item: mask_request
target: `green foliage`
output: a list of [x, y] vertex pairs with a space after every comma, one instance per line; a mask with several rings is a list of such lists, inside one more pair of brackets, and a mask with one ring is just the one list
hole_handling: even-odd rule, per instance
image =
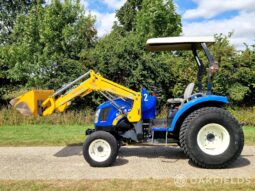
[[[118, 21], [114, 25], [111, 33], [100, 39], [96, 39], [96, 31], [94, 27], [95, 19], [90, 14], [86, 14], [79, 0], [74, 1], [70, 0], [52, 0], [50, 4], [43, 4], [42, 0], [32, 1], [26, 1], [10, 0], [1, 2], [0, 12], [1, 20], [0, 24], [2, 28], [0, 35], [0, 79], [2, 84], [0, 88], [0, 101], [11, 98], [12, 92], [34, 88], [48, 88], [55, 89], [77, 77], [89, 69], [93, 69], [109, 79], [138, 91], [143, 87], [159, 93], [161, 97], [159, 101], [165, 103], [167, 98], [182, 96], [185, 88], [189, 82], [196, 82], [197, 67], [192, 55], [189, 51], [169, 53], [165, 52], [155, 53], [148, 52], [145, 47], [146, 40], [151, 37], [178, 36], [182, 33], [181, 16], [177, 14], [172, 0], [128, 0], [116, 13]], [[238, 52], [229, 42], [231, 32], [228, 36], [216, 35], [216, 44], [210, 47], [212, 53], [220, 67], [220, 71], [214, 76], [213, 85], [213, 93], [228, 96], [233, 103], [239, 105], [255, 105], [255, 45]], [[96, 95], [88, 98], [79, 100], [72, 106], [75, 108], [81, 105], [92, 106], [101, 102], [100, 96]], [[207, 68], [208, 62], [203, 54], [198, 52]], [[207, 75], [203, 77], [204, 92], [206, 88]]]
[[147, 38], [154, 37], [176, 36], [178, 36], [182, 31], [181, 19], [180, 15], [176, 13], [175, 8], [175, 7], [172, 0], [143, 0], [142, 5], [142, 9], [137, 14], [136, 21], [136, 31]]
[[30, 8], [32, 6], [37, 3], [39, 4], [45, 2], [41, 0], [1, 0], [0, 3], [0, 16], [1, 20], [0, 25], [1, 32], [0, 33], [0, 45], [4, 44], [8, 44], [11, 43], [11, 38], [10, 36], [13, 30], [13, 26], [14, 26], [16, 20], [16, 16], [21, 13], [24, 14], [26, 14]]
[[3, 60], [7, 50], [12, 42], [12, 38], [11, 36], [13, 32], [13, 28], [16, 22], [16, 19], [17, 15], [21, 13], [21, 14], [26, 15], [29, 9], [34, 5], [38, 3], [38, 4], [42, 4], [45, 2], [41, 0], [34, 1], [36, 0], [1, 0], [0, 3], [0, 79], [1, 83], [0, 90], [0, 103], [2, 100], [2, 95], [9, 93], [17, 84], [18, 83], [13, 82], [8, 76], [8, 71], [9, 67]]
[[[160, 25], [160, 31], [156, 30], [157, 35], [161, 35], [166, 34], [170, 36], [179, 35], [181, 31], [181, 24], [180, 17], [175, 12], [173, 3], [170, 1], [156, 0], [156, 4], [144, 0], [144, 2], [129, 0], [124, 5], [117, 13], [118, 20], [120, 21], [120, 25], [115, 24], [111, 33], [100, 40], [90, 52], [83, 52], [82, 56], [85, 62], [87, 67], [92, 68], [104, 75], [106, 77], [116, 82], [124, 85], [139, 92], [142, 87], [147, 88], [152, 91], [159, 91], [163, 99], [164, 100], [171, 95], [171, 88], [175, 82], [171, 74], [171, 65], [167, 59], [171, 57], [169, 54], [161, 53], [150, 53], [145, 48], [145, 43], [149, 34], [147, 34], [147, 28], [138, 28], [139, 25], [143, 26], [145, 20], [155, 18], [153, 22], [145, 23], [148, 25], [149, 29], [156, 28], [155, 23], [159, 22], [164, 18], [164, 23], [171, 17], [167, 25]], [[152, 8], [155, 4], [159, 10], [149, 9], [147, 4], [148, 2]], [[160, 15], [154, 18], [155, 10]], [[175, 14], [176, 18], [171, 18]], [[172, 28], [170, 31], [170, 25]]]
[[253, 50], [247, 47], [243, 52], [237, 52], [234, 48], [228, 41], [232, 34], [228, 35], [230, 36], [216, 35], [217, 42], [212, 48], [212, 52], [219, 64], [220, 68], [219, 73], [215, 76], [214, 81], [214, 89], [213, 89], [215, 93], [228, 96], [230, 99], [236, 103], [249, 105], [250, 104], [254, 104], [255, 99], [254, 98], [255, 88], [254, 83], [255, 85], [255, 67], [254, 63], [255, 59], [255, 49]]
[[91, 15], [85, 16], [83, 9], [78, 2], [74, 3], [66, 0], [62, 4], [59, 0], [55, 0], [49, 5], [43, 6], [39, 4], [31, 8], [26, 15], [21, 14], [17, 16], [16, 24], [12, 36], [13, 44], [2, 48], [1, 54], [3, 66], [4, 65], [8, 67], [8, 78], [28, 87], [52, 88], [56, 88], [73, 79], [87, 70], [80, 61], [80, 55], [81, 50], [85, 50], [93, 46], [96, 32], [94, 28], [94, 19]]
[[240, 123], [243, 125], [248, 125], [255, 126], [255, 107], [228, 107], [227, 109], [235, 118], [236, 116], [236, 118], [239, 122]]
[[[157, 90], [163, 91], [163, 95], [169, 94], [170, 86], [170, 64], [162, 62], [157, 55], [149, 54], [144, 50], [144, 45], [136, 35], [131, 33], [124, 37], [117, 32], [113, 32], [107, 36], [99, 42], [95, 48], [90, 53], [90, 60], [93, 60], [88, 67], [92, 68], [100, 73], [104, 76], [116, 82], [124, 85], [139, 92], [142, 87], [147, 88], [153, 90]], [[155, 89], [154, 86], [158, 87]]]
[[[255, 48], [247, 48], [243, 51], [237, 52], [234, 46], [230, 44], [229, 39], [231, 38], [232, 32], [227, 36], [220, 34], [215, 36], [216, 40], [215, 44], [209, 47], [213, 56], [219, 65], [219, 71], [213, 78], [213, 93], [215, 94], [228, 96], [231, 102], [238, 105], [248, 105], [246, 106], [254, 105], [255, 101], [255, 92], [254, 88], [255, 80], [255, 67], [254, 63], [255, 59]], [[173, 92], [174, 96], [181, 96], [183, 92], [186, 85], [191, 82], [196, 82], [197, 68], [195, 61], [191, 52], [179, 52], [174, 55], [179, 57], [175, 58], [171, 58], [175, 60], [168, 59], [172, 63], [171, 66], [172, 75], [174, 75], [175, 81], [173, 88]], [[203, 51], [199, 51], [199, 55], [205, 65], [206, 68], [208, 68], [208, 62], [204, 55]], [[206, 91], [207, 79], [207, 75], [204, 75], [203, 82], [204, 91]]]
[[118, 19], [121, 25], [125, 31], [132, 31], [134, 27], [136, 19], [137, 12], [141, 10], [141, 8], [142, 0], [127, 0], [127, 2], [116, 12], [116, 16]]
[[247, 93], [248, 93], [249, 89], [248, 87], [244, 86], [239, 83], [235, 83], [233, 84], [232, 84], [228, 90], [229, 98], [233, 100], [238, 102], [242, 101]]
[[192, 52], [177, 52], [177, 53], [173, 55], [171, 59], [167, 58], [169, 63], [171, 66], [171, 75], [173, 79], [173, 85], [171, 88], [173, 93], [172, 97], [182, 97], [185, 89], [188, 84], [192, 82], [196, 83], [197, 79], [196, 80], [197, 71], [198, 69], [192, 54], [190, 53]]

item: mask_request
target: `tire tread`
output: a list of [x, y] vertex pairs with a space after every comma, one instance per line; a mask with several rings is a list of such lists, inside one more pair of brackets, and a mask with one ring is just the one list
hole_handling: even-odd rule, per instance
[[[228, 112], [224, 109], [216, 107], [206, 107], [196, 110], [187, 116], [182, 125], [180, 131], [179, 138], [181, 146], [183, 150], [187, 157], [189, 157], [194, 164], [200, 167], [205, 168], [214, 168], [218, 169], [227, 167], [228, 166], [234, 161], [235, 161], [242, 151], [244, 143], [244, 137], [243, 132], [240, 125], [236, 119]], [[239, 144], [241, 144], [241, 145], [236, 153], [227, 161], [219, 165], [209, 164], [207, 164], [203, 162], [197, 160], [193, 153], [189, 150], [185, 140], [190, 124], [193, 120], [203, 114], [207, 113], [209, 112], [215, 112], [221, 114], [222, 116], [226, 116], [237, 124], [238, 124], [239, 132], [241, 136]]]

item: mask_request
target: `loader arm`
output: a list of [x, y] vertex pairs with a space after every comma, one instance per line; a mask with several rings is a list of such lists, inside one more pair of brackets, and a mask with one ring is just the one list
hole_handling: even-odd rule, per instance
[[[41, 103], [42, 112], [35, 112], [43, 116], [51, 115], [53, 113], [57, 111], [62, 113], [71, 103], [71, 101], [78, 97], [83, 97], [89, 94], [94, 91], [100, 92], [104, 95], [104, 93], [109, 93], [119, 96], [117, 97], [127, 98], [133, 101], [132, 109], [126, 114], [129, 121], [132, 122], [136, 122], [140, 121], [141, 117], [141, 93], [132, 90], [114, 82], [107, 79], [103, 77], [99, 74], [96, 74], [92, 69], [87, 73], [90, 77], [84, 81], [77, 86], [73, 88], [73, 84], [68, 84], [68, 88], [65, 87], [58, 90], [53, 94], [52, 94]], [[69, 87], [73, 89], [66, 92]], [[114, 100], [111, 100], [112, 104], [114, 104]], [[25, 101], [28, 102], [27, 97]], [[37, 101], [33, 102], [37, 104]], [[62, 94], [64, 92], [67, 93]], [[76, 82], [77, 80], [73, 81]]]

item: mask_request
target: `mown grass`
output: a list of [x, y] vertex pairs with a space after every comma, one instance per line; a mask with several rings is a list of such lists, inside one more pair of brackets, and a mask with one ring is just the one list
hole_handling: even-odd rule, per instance
[[[93, 125], [50, 125], [44, 124], [46, 125], [13, 125], [15, 126], [5, 125], [0, 127], [0, 146], [33, 146], [46, 145], [44, 146], [51, 145], [73, 145], [80, 144], [84, 141], [85, 137], [85, 133], [84, 133], [87, 128], [93, 128]], [[255, 127], [251, 126], [244, 126], [245, 142], [246, 145], [255, 145]]]
[[[12, 108], [0, 108], [0, 145], [11, 145], [16, 146], [20, 145], [24, 146], [29, 145], [60, 145], [77, 144], [83, 142], [85, 137], [84, 132], [88, 127], [92, 127], [94, 116], [94, 112], [90, 109], [78, 111], [70, 111], [62, 113], [56, 113], [50, 116], [42, 117], [35, 117], [23, 116]], [[238, 120], [241, 123], [247, 125], [244, 127], [245, 139], [245, 144], [250, 145], [255, 145], [255, 108], [227, 108]], [[166, 109], [163, 113], [165, 114], [167, 111]]]
[[156, 191], [183, 190], [195, 190], [193, 191], [208, 190], [216, 191], [223, 190], [230, 191], [234, 190], [247, 191], [255, 189], [255, 178], [251, 178], [246, 181], [242, 183], [238, 183], [238, 179], [232, 179], [228, 182], [217, 183], [213, 183], [213, 180], [209, 182], [187, 181], [184, 187], [177, 187], [173, 179], [161, 179], [159, 180], [155, 179], [133, 180], [122, 180], [116, 179], [108, 180], [67, 180], [33, 181], [0, 181], [0, 190], [5, 191], [17, 190], [22, 191], [65, 191], [69, 190], [76, 191], [109, 191], [107, 190], [116, 191], [121, 191], [125, 190], [136, 191], [141, 191], [145, 190], [150, 191], [158, 190]]
[[255, 145], [255, 127], [253, 126], [244, 126], [243, 129], [244, 130], [245, 142], [246, 145]]
[[79, 144], [83, 142], [85, 138], [85, 133], [84, 133], [86, 129], [94, 126], [88, 125], [49, 125], [21, 125], [17, 126], [17, 125], [12, 126], [6, 125], [0, 127], [0, 146], [27, 146], [48, 145], [68, 145]]

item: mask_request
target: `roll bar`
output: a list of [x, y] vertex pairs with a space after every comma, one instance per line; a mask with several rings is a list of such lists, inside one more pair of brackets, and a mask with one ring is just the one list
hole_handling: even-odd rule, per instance
[[[218, 68], [218, 66], [210, 52], [208, 47], [207, 47], [206, 43], [201, 43], [201, 46], [207, 58], [209, 63], [208, 80], [207, 85], [207, 89], [206, 93], [207, 95], [211, 95], [212, 93], [212, 70], [215, 64]], [[195, 59], [198, 66], [197, 81], [198, 79], [198, 88], [199, 92], [201, 92], [203, 91], [202, 80], [203, 75], [205, 71], [205, 69], [204, 65], [202, 61], [199, 57], [197, 53], [197, 51], [196, 46], [192, 46], [192, 49], [193, 55]]]

